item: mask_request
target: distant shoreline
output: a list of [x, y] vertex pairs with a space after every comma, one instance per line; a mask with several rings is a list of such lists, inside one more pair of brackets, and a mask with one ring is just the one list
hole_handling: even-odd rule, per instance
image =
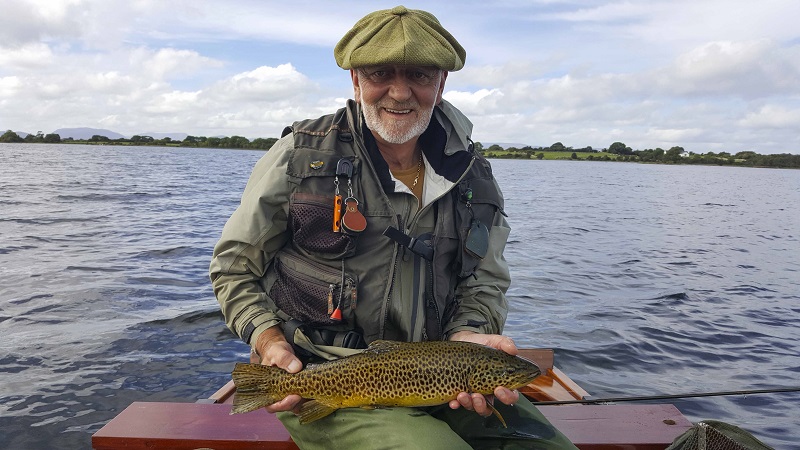
[[[698, 154], [684, 151], [683, 147], [673, 147], [667, 150], [659, 149], [633, 150], [620, 142], [613, 143], [608, 149], [596, 150], [590, 147], [575, 149], [565, 146], [559, 142], [549, 147], [514, 147], [504, 148], [496, 144], [485, 149], [480, 142], [475, 142], [475, 149], [488, 159], [545, 160], [558, 160], [627, 162], [680, 165], [709, 165], [747, 167], [800, 169], [800, 155], [784, 153], [780, 154], [762, 155], [752, 151], [739, 152], [733, 155], [726, 152]], [[155, 139], [148, 136], [134, 136], [129, 139], [123, 138], [112, 140], [104, 136], [96, 135], [89, 139], [63, 139], [57, 134], [39, 135], [28, 135], [23, 139], [10, 129], [0, 137], [0, 143], [64, 144], [169, 147], [255, 150], [268, 151], [278, 138], [259, 138], [252, 141], [240, 136], [222, 137], [200, 137], [188, 136], [180, 141], [169, 138]]]

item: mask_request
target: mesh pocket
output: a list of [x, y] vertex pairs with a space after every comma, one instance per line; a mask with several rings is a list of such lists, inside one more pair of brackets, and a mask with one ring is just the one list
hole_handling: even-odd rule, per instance
[[330, 319], [330, 308], [338, 306], [343, 310], [347, 309], [352, 310], [353, 294], [356, 286], [351, 277], [345, 277], [345, 285], [341, 285], [341, 273], [336, 273], [332, 270], [321, 270], [320, 266], [308, 267], [316, 276], [312, 276], [293, 269], [284, 261], [276, 257], [275, 264], [276, 279], [270, 289], [269, 294], [276, 306], [291, 317], [311, 326], [342, 324], [341, 320]]
[[292, 195], [290, 207], [288, 227], [292, 234], [294, 243], [298, 248], [311, 252], [324, 255], [332, 259], [337, 259], [352, 255], [355, 249], [356, 240], [354, 236], [344, 233], [333, 232], [333, 197], [327, 197], [296, 193]]

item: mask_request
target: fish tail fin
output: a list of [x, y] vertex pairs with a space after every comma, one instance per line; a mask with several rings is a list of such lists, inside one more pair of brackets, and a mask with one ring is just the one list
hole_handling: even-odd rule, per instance
[[282, 369], [272, 366], [265, 366], [258, 364], [237, 363], [232, 373], [232, 378], [236, 387], [231, 414], [236, 414], [250, 412], [271, 405], [284, 397], [275, 391], [277, 382], [287, 374]]
[[298, 415], [300, 424], [305, 424], [325, 417], [337, 410], [338, 408], [326, 405], [316, 400], [310, 400], [302, 405]]

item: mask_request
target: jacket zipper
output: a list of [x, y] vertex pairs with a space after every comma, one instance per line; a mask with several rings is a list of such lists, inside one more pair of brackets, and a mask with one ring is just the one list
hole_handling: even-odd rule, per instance
[[[393, 265], [391, 270], [390, 281], [388, 288], [384, 297], [384, 315], [379, 327], [379, 339], [383, 339], [385, 334], [385, 326], [389, 318], [389, 303], [392, 297], [396, 275], [399, 263], [399, 244], [395, 243], [393, 253]], [[363, 138], [360, 134], [360, 129], [355, 126], [356, 119], [350, 116], [348, 109], [348, 121], [357, 139], [354, 139], [355, 146], [365, 155], [369, 154], [362, 144]], [[410, 222], [408, 232], [415, 225], [420, 215], [445, 195], [447, 195], [453, 188], [444, 192], [422, 208], [419, 209]], [[465, 170], [452, 186], [455, 186], [462, 181], [469, 172], [476, 159], [473, 154], [470, 162]], [[396, 225], [399, 230], [405, 230], [399, 215], [396, 218]], [[373, 173], [375, 173], [375, 169], [370, 158], [364, 158], [366, 165], [369, 165]], [[438, 314], [438, 307], [435, 306], [435, 298], [432, 299], [437, 316], [437, 321], [440, 321]], [[433, 283], [432, 276], [428, 276], [431, 287]], [[441, 323], [439, 323], [440, 331], [442, 328]], [[388, 198], [384, 199], [389, 203]], [[386, 197], [385, 192], [382, 196]]]
[[[435, 296], [433, 282], [433, 270], [429, 268], [432, 263], [426, 263], [426, 266], [430, 269], [425, 271], [425, 275], [427, 279], [427, 295], [425, 298], [426, 305], [435, 315], [436, 324], [438, 329], [436, 331], [438, 335], [435, 337], [439, 340], [443, 338], [443, 325], [442, 320]], [[453, 184], [452, 188], [442, 193], [437, 197], [422, 208], [418, 210], [412, 219], [409, 228], [406, 232], [410, 234], [412, 228], [416, 225], [418, 218], [440, 199], [451, 192], [454, 187], [460, 183], [469, 172], [476, 159], [474, 155], [464, 172], [461, 175]], [[427, 316], [424, 322], [426, 326], [423, 327], [424, 333], [428, 334], [427, 325], [428, 321]], [[436, 223], [434, 226], [434, 232], [436, 231]], [[433, 336], [427, 336], [429, 340]], [[436, 237], [436, 233], [434, 233], [434, 239]], [[435, 242], [431, 244], [435, 246]]]

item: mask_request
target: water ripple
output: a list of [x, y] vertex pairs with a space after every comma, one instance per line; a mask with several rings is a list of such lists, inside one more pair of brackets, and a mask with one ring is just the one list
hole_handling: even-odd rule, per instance
[[[800, 171], [623, 164], [493, 161], [494, 170], [505, 195], [512, 231], [506, 252], [513, 278], [506, 331], [519, 345], [555, 348], [558, 366], [596, 396], [665, 394], [794, 385], [800, 372], [800, 240], [794, 205], [800, 204]], [[4, 170], [0, 176], [0, 274], [5, 281], [0, 287], [0, 374], [0, 429], [6, 448], [89, 448], [89, 436], [133, 401], [188, 401], [207, 396], [227, 381], [234, 361], [247, 360], [249, 349], [225, 328], [208, 281], [207, 268], [215, 241], [238, 201], [250, 171], [262, 152], [191, 149], [90, 147], [73, 145], [0, 144]], [[692, 420], [715, 418], [744, 426], [777, 448], [800, 448], [800, 395], [684, 400], [675, 403]], [[26, 177], [35, 166], [37, 178]], [[43, 157], [54, 164], [39, 165]]]

